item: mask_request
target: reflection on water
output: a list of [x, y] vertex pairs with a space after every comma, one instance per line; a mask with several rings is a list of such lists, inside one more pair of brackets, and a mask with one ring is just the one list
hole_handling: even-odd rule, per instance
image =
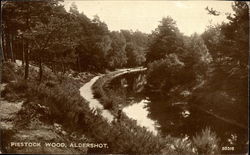
[[137, 103], [135, 103], [133, 104], [124, 108], [123, 107], [123, 112], [129, 117], [136, 120], [138, 125], [144, 127], [145, 127], [150, 131], [154, 133], [155, 135], [157, 134], [157, 130], [156, 127], [158, 126], [156, 121], [153, 120], [148, 117], [149, 113], [148, 109], [147, 104], [149, 101], [144, 99]]
[[126, 93], [127, 103], [128, 105], [124, 107], [123, 112], [129, 117], [136, 120], [139, 125], [146, 127], [150, 131], [162, 135], [163, 137], [167, 135], [171, 135], [175, 137], [192, 137], [199, 133], [207, 127], [210, 127], [212, 131], [216, 132], [217, 135], [220, 139], [221, 146], [234, 146], [237, 153], [245, 153], [247, 150], [247, 130], [238, 127], [228, 123], [198, 109], [192, 106], [186, 102], [179, 102], [173, 103], [169, 100], [159, 100], [158, 98], [146, 97], [143, 93], [139, 93], [134, 90], [135, 81], [139, 79], [136, 75], [126, 75], [121, 78], [118, 78], [112, 81], [112, 89], [116, 89], [121, 87], [121, 79], [126, 77], [126, 82], [127, 86], [124, 88]]
[[185, 110], [181, 112], [181, 115], [185, 118], [189, 117], [190, 113], [188, 110]]
[[167, 135], [171, 135], [175, 137], [179, 137], [184, 138], [187, 136], [192, 137], [207, 127], [209, 127], [216, 133], [220, 140], [222, 146], [236, 146], [236, 151], [244, 152], [246, 151], [247, 131], [217, 119], [212, 116], [208, 114], [193, 108], [185, 104], [179, 104], [167, 106], [165, 101], [151, 101], [145, 98], [138, 102], [132, 101], [130, 96], [131, 104], [123, 108], [123, 112], [129, 117], [133, 119], [137, 120], [138, 125], [146, 127], [150, 131], [154, 133], [160, 133], [163, 137]]

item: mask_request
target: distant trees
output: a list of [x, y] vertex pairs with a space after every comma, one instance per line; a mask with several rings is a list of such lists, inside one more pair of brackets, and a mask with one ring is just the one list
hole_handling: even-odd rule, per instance
[[112, 69], [124, 67], [133, 67], [143, 65], [148, 66], [148, 87], [154, 90], [160, 90], [164, 94], [177, 84], [182, 85], [195, 83], [205, 80], [209, 82], [214, 90], [223, 80], [223, 90], [230, 90], [230, 94], [235, 94], [241, 102], [247, 102], [243, 99], [247, 94], [247, 84], [249, 31], [248, 14], [248, 5], [244, 2], [235, 2], [233, 6], [234, 15], [228, 15], [229, 23], [224, 23], [219, 25], [211, 26], [201, 35], [195, 34], [189, 37], [183, 35], [179, 30], [174, 20], [170, 17], [163, 18], [158, 27], [150, 35], [137, 31], [122, 30], [118, 32], [110, 32], [106, 24], [96, 15], [92, 20], [78, 11], [77, 6], [73, 4], [68, 13], [58, 0], [51, 1], [38, 1], [34, 2], [28, 1], [8, 1], [4, 3], [2, 13], [3, 20], [2, 27], [2, 46], [5, 60], [15, 61], [17, 59], [22, 60], [25, 67], [25, 73], [24, 78], [27, 79], [29, 75], [29, 66], [30, 62], [39, 67], [39, 71], [38, 80], [41, 81], [43, 76], [43, 64], [49, 67], [55, 72], [59, 71], [63, 73], [70, 69], [81, 72], [84, 71], [97, 71], [101, 72], [107, 69]]
[[[238, 102], [242, 102], [247, 103], [247, 83], [249, 51], [249, 30], [248, 7], [246, 2], [234, 2], [233, 6], [234, 15], [228, 15], [229, 22], [218, 25], [210, 25], [202, 35], [194, 34], [189, 37], [182, 35], [177, 28], [174, 20], [169, 17], [163, 18], [159, 25], [149, 38], [149, 48], [146, 56], [148, 67], [148, 72], [147, 77], [149, 90], [157, 90], [165, 95], [171, 89], [168, 87], [172, 87], [179, 85], [186, 86], [187, 89], [190, 85], [196, 85], [203, 81], [205, 84], [204, 89], [204, 93], [198, 92], [199, 96], [203, 94], [204, 97], [208, 92], [219, 91], [223, 91], [238, 99]], [[216, 11], [212, 9], [206, 9], [212, 11], [212, 15]], [[182, 75], [178, 73], [182, 71]], [[217, 10], [216, 15], [219, 15]]]
[[159, 60], [163, 58], [167, 55], [173, 53], [181, 53], [183, 50], [183, 39], [182, 35], [176, 25], [176, 22], [170, 17], [166, 17], [168, 18], [163, 18], [158, 27], [153, 32], [150, 37], [149, 47], [149, 51], [148, 51], [146, 56], [147, 62], [148, 63], [152, 62], [156, 60]]
[[124, 36], [126, 40], [126, 49], [127, 62], [126, 66], [130, 67], [143, 65], [146, 60], [146, 53], [148, 49], [148, 35], [143, 33], [139, 31], [132, 32], [132, 31], [125, 30], [121, 30], [121, 32]]
[[113, 69], [117, 67], [121, 67], [125, 65], [127, 62], [126, 52], [125, 50], [126, 46], [126, 42], [125, 38], [122, 33], [116, 32], [111, 32], [110, 36], [112, 41], [111, 45], [111, 49], [109, 50], [106, 59], [107, 57], [107, 63], [109, 68]]
[[38, 79], [41, 82], [43, 75], [43, 65], [45, 64], [55, 72], [60, 71], [64, 73], [69, 69], [73, 69], [80, 72], [83, 71], [102, 71], [106, 69], [112, 69], [129, 66], [131, 67], [141, 65], [145, 60], [145, 53], [146, 49], [147, 35], [137, 31], [136, 32], [128, 31], [128, 35], [132, 38], [128, 41], [128, 37], [124, 37], [125, 33], [121, 32], [110, 32], [106, 24], [100, 20], [99, 16], [95, 16], [92, 20], [82, 13], [78, 11], [77, 6], [73, 3], [68, 13], [58, 0], [54, 0], [50, 1], [38, 1], [34, 2], [28, 1], [6, 1], [3, 7], [3, 20], [2, 45], [4, 57], [13, 61], [17, 59], [22, 60], [25, 67], [25, 74], [24, 79], [28, 78], [30, 60], [40, 68]]
[[190, 37], [185, 36], [179, 32], [179, 30], [176, 26], [175, 22], [172, 18], [168, 17], [167, 18], [163, 18], [158, 27], [152, 34], [150, 37], [149, 49], [146, 56], [148, 65], [148, 74], [147, 78], [148, 82], [148, 87], [152, 91], [156, 90], [161, 93], [165, 96], [171, 88], [175, 87], [178, 85], [189, 85], [196, 82], [196, 81], [204, 79], [205, 73], [207, 73], [210, 63], [212, 59], [204, 42], [202, 38], [198, 34], [194, 34]]
[[81, 14], [80, 14], [79, 18], [81, 31], [80, 31], [78, 35], [79, 35], [78, 46], [76, 47], [76, 51], [78, 55], [79, 66], [78, 64], [79, 71], [89, 70], [90, 71], [102, 71], [106, 66], [105, 61], [105, 57], [110, 47], [110, 44], [109, 31], [106, 24], [101, 21], [98, 17], [94, 18], [92, 21], [88, 19], [85, 15]]

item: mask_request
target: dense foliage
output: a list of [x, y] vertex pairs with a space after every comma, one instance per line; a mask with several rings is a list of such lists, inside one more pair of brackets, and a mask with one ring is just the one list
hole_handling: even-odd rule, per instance
[[163, 97], [174, 87], [178, 85], [182, 85], [189, 84], [196, 84], [205, 78], [209, 69], [209, 65], [212, 60], [207, 48], [202, 38], [198, 34], [194, 34], [189, 37], [183, 35], [179, 31], [173, 19], [169, 17], [163, 18], [161, 23], [158, 27], [153, 33], [150, 37], [150, 41], [149, 50], [147, 54], [148, 70], [147, 78], [149, 90], [152, 91], [161, 92]]
[[[248, 6], [246, 2], [235, 2], [233, 6], [234, 14], [228, 16], [229, 23], [224, 23], [220, 25], [214, 26], [209, 27], [202, 35], [202, 36], [213, 59], [211, 75], [203, 89], [196, 91], [197, 97], [194, 102], [199, 102], [203, 103], [207, 102], [207, 97], [204, 101], [205, 96], [209, 94], [209, 95], [214, 96], [214, 105], [228, 107], [224, 109], [225, 114], [230, 112], [230, 116], [236, 117], [237, 121], [246, 124], [247, 122], [248, 93], [248, 73], [249, 67], [248, 63], [249, 55], [249, 10]], [[218, 100], [225, 98], [223, 104]], [[225, 94], [223, 95], [217, 95], [219, 94]], [[203, 98], [203, 101], [200, 99]], [[234, 109], [233, 111], [230, 109]]]
[[[153, 93], [156, 92], [164, 97], [171, 92], [176, 91], [180, 92], [186, 90], [190, 91], [192, 94], [191, 98], [189, 102], [210, 108], [220, 113], [224, 116], [242, 123], [242, 124], [246, 124], [247, 120], [248, 92], [248, 78], [249, 39], [249, 33], [248, 6], [246, 2], [234, 2], [232, 6], [234, 13], [233, 15], [229, 14], [227, 16], [228, 22], [220, 24], [208, 26], [205, 32], [202, 35], [194, 34], [188, 37], [180, 33], [173, 19], [169, 17], [163, 18], [160, 24], [152, 34], [150, 37], [149, 50], [147, 54], [148, 70], [147, 77], [149, 90]], [[207, 8], [209, 14], [214, 15], [214, 10]], [[215, 15], [220, 15], [219, 12]]]
[[[127, 118], [123, 124], [108, 124], [100, 115], [96, 115], [85, 105], [86, 101], [78, 94], [79, 83], [58, 73], [65, 73], [71, 70], [78, 72], [102, 72], [106, 70], [113, 70], [117, 68], [143, 66], [147, 66], [147, 80], [146, 89], [152, 94], [164, 98], [173, 96], [173, 92], [180, 93], [185, 91], [189, 94], [185, 101], [217, 112], [224, 117], [231, 119], [240, 124], [247, 124], [248, 102], [248, 93], [249, 25], [249, 9], [246, 2], [233, 2], [234, 15], [228, 15], [228, 22], [216, 25], [210, 25], [204, 33], [186, 36], [180, 32], [174, 20], [170, 17], [163, 18], [157, 28], [150, 34], [146, 34], [139, 31], [120, 30], [111, 32], [106, 24], [97, 16], [90, 20], [85, 14], [79, 12], [75, 4], [71, 6], [69, 12], [66, 11], [60, 0], [51, 0], [49, 1], [6, 1], [2, 2], [1, 48], [3, 61], [11, 61], [22, 60], [23, 66], [18, 78], [9, 71], [3, 77], [3, 82], [18, 81], [10, 87], [14, 91], [26, 91], [30, 98], [39, 98], [41, 104], [50, 108], [51, 112], [50, 117], [57, 121], [74, 123], [65, 126], [79, 125], [82, 131], [96, 142], [107, 142], [110, 147], [107, 153], [139, 153], [144, 154], [148, 153], [185, 154], [216, 154], [219, 148], [218, 139], [214, 133], [207, 129], [192, 139], [185, 140], [171, 137], [160, 137], [154, 136], [145, 129], [137, 126], [135, 122]], [[106, 103], [105, 108], [112, 109], [121, 99], [114, 95], [103, 99]], [[94, 94], [102, 98], [107, 94], [104, 90], [97, 87], [99, 94]], [[211, 15], [220, 15], [219, 12], [206, 8]], [[45, 68], [50, 68], [52, 77], [48, 77]], [[33, 67], [38, 66], [38, 70], [28, 66], [32, 63]], [[80, 117], [84, 116], [83, 122], [78, 122]], [[35, 69], [38, 74], [30, 75]], [[35, 75], [39, 83], [33, 81]], [[60, 75], [58, 79], [54, 75]], [[95, 153], [99, 151], [91, 150]]]
[[73, 3], [68, 13], [65, 9], [60, 0], [54, 0], [52, 1], [38, 1], [34, 2], [26, 1], [22, 2], [16, 1], [6, 1], [2, 3], [3, 8], [2, 12], [3, 21], [2, 40], [3, 56], [4, 60], [9, 60], [14, 61], [17, 59], [22, 60], [26, 68], [25, 78], [27, 80], [30, 61], [38, 65], [40, 69], [40, 74], [38, 79], [41, 81], [43, 76], [43, 64], [45, 64], [51, 68], [56, 72], [60, 71], [65, 72], [70, 69], [78, 71], [103, 71], [106, 69], [113, 69], [128, 66], [132, 67], [140, 65], [145, 61], [145, 52], [147, 39], [147, 35], [138, 31], [135, 32], [124, 30], [120, 32], [110, 32], [106, 24], [96, 15], [92, 20], [82, 13], [79, 12], [75, 4]]
[[[179, 138], [175, 138], [170, 136], [164, 137], [157, 136], [146, 130], [147, 129], [136, 125], [136, 121], [131, 120], [124, 116], [122, 123], [114, 122], [110, 124], [104, 119], [98, 111], [90, 110], [86, 100], [81, 97], [79, 92], [80, 82], [86, 82], [85, 80], [81, 81], [75, 80], [66, 75], [56, 76], [49, 69], [44, 71], [46, 79], [39, 84], [34, 78], [27, 81], [23, 80], [22, 76], [24, 73], [23, 67], [18, 67], [12, 63], [6, 63], [4, 67], [4, 72], [5, 78], [10, 79], [14, 76], [16, 77], [16, 82], [8, 82], [6, 89], [3, 91], [2, 96], [8, 100], [15, 100], [23, 98], [26, 98], [22, 112], [19, 113], [20, 117], [17, 121], [19, 128], [25, 129], [29, 128], [27, 125], [31, 119], [38, 115], [39, 115], [39, 120], [50, 124], [57, 123], [62, 124], [63, 128], [69, 133], [74, 133], [79, 136], [85, 135], [85, 142], [102, 143], [108, 143], [108, 149], [88, 149], [87, 153], [106, 153], [129, 154], [192, 154], [196, 155], [213, 151], [218, 151], [218, 139], [210, 129], [207, 129], [193, 137], [193, 139]], [[32, 66], [30, 75], [35, 75], [39, 73]], [[70, 142], [84, 142], [78, 137], [75, 139], [70, 139]], [[10, 72], [13, 74], [5, 74]], [[66, 141], [65, 136], [63, 141]], [[81, 152], [85, 154], [86, 152]]]

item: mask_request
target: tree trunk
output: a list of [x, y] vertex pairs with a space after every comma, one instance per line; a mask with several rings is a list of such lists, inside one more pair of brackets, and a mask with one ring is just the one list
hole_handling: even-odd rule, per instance
[[62, 73], [64, 74], [65, 73], [65, 69], [64, 62], [61, 62]]
[[11, 57], [12, 62], [15, 62], [13, 50], [13, 37], [11, 33], [9, 36], [9, 44]]
[[10, 51], [10, 47], [9, 44], [10, 46], [9, 39], [9, 35], [7, 32], [5, 35], [5, 46], [6, 44], [5, 52], [5, 56], [6, 60], [9, 60], [10, 58], [10, 54], [9, 49]]
[[39, 62], [39, 82], [42, 82], [43, 71], [42, 64], [42, 56], [40, 53]]
[[77, 63], [78, 71], [81, 72], [80, 61], [80, 54], [78, 54], [77, 61]]
[[[29, 75], [29, 56], [30, 50], [29, 45], [29, 41], [27, 38], [26, 42], [27, 48], [25, 51], [25, 77], [24, 75], [25, 80], [27, 80]], [[30, 11], [31, 13], [30, 8], [30, 3], [31, 2], [27, 1], [27, 11], [28, 9], [26, 16], [26, 22], [27, 30], [30, 31], [30, 20], [29, 22], [30, 18]]]
[[22, 39], [22, 66], [24, 66], [25, 62], [25, 54], [24, 41], [23, 36]]
[[[2, 7], [5, 5], [3, 4], [5, 3], [1, 2], [1, 13], [0, 17], [1, 25], [1, 29], [0, 27], [1, 31], [1, 35], [0, 38], [1, 36], [0, 44], [1, 48], [0, 46], [1, 50], [0, 48], [1, 52], [0, 50], [1, 54], [0, 52], [1, 57], [0, 58], [1, 58], [0, 62], [1, 60], [0, 64], [2, 64], [2, 61], [5, 61], [4, 46], [3, 48], [4, 44], [4, 30], [3, 21], [2, 23], [3, 18], [2, 14], [3, 12], [3, 8]], [[1, 67], [2, 69], [2, 66]]]
[[24, 55], [25, 53], [25, 77], [24, 75], [25, 80], [28, 79], [29, 73], [29, 55], [30, 51], [28, 41], [27, 42], [27, 50], [26, 48]]
[[5, 53], [4, 46], [4, 33], [5, 32], [1, 31], [1, 37], [0, 35], [1, 39], [0, 41], [1, 51], [1, 58], [2, 60], [0, 61], [5, 61], [6, 57], [5, 59], [5, 55], [4, 51]]
[[52, 67], [51, 65], [52, 69], [52, 72], [56, 73], [55, 72], [55, 65], [53, 60], [52, 63]]

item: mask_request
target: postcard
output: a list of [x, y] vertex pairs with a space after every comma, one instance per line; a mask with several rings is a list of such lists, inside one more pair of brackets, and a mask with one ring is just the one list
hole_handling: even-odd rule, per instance
[[178, 155], [182, 154], [203, 155], [234, 154], [248, 154], [249, 143], [248, 134], [248, 102], [249, 94], [248, 90], [249, 62], [249, 2], [243, 1], [169, 1], [139, 0], [133, 1], [121, 0], [117, 1], [101, 0], [90, 1], [82, 0], [51, 0], [47, 1], [33, 0], [2, 0], [1, 5], [1, 33], [0, 110], [0, 153], [5, 154], [147, 154]]

